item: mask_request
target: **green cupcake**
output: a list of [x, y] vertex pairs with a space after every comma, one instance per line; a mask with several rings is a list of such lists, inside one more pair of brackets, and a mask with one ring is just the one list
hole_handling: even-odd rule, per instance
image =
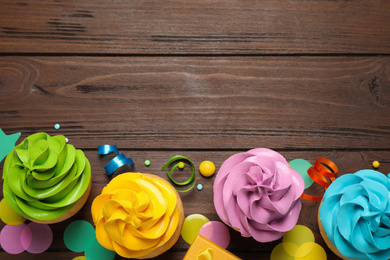
[[83, 206], [89, 195], [91, 184], [91, 167], [89, 161], [81, 150], [76, 150], [73, 145], [67, 144], [64, 136], [58, 135], [52, 137], [45, 133], [36, 133], [26, 138], [9, 153], [5, 160], [3, 170], [3, 180], [4, 178], [3, 191], [4, 197], [8, 205], [15, 211], [26, 218], [39, 223], [54, 223], [59, 222], [73, 215]]

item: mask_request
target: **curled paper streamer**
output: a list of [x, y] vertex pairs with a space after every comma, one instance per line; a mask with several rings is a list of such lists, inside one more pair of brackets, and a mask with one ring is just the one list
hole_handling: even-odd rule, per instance
[[115, 145], [101, 145], [99, 146], [98, 147], [98, 154], [102, 155], [106, 155], [113, 152], [117, 153], [118, 155], [115, 157], [109, 162], [108, 162], [104, 168], [107, 174], [110, 175], [116, 170], [124, 165], [129, 164], [134, 167], [134, 163], [132, 159], [125, 156], [123, 153], [119, 154], [118, 149], [117, 149]]
[[390, 180], [383, 174], [374, 170], [360, 170], [353, 174], [345, 174], [336, 179], [325, 192], [319, 213], [320, 221], [328, 239], [338, 250], [344, 257], [352, 259], [390, 259], [390, 253]]
[[[331, 161], [325, 158], [321, 157], [319, 157], [316, 161], [314, 167], [310, 167], [307, 171], [308, 175], [313, 179], [313, 181], [327, 189], [332, 182], [336, 179], [335, 176], [338, 172], [338, 169], [336, 165]], [[324, 197], [322, 196], [313, 196], [302, 193], [301, 198], [306, 200], [313, 201], [319, 201]], [[330, 181], [329, 183], [325, 177], [329, 177]]]
[[[176, 155], [171, 158], [168, 162], [161, 167], [162, 170], [167, 169], [167, 174], [171, 181], [175, 184], [181, 186], [187, 185], [193, 182], [192, 186], [189, 188], [185, 190], [176, 190], [179, 192], [185, 192], [189, 191], [195, 186], [196, 182], [196, 173], [194, 164], [187, 158], [181, 155]], [[187, 165], [192, 168], [192, 173], [189, 179], [183, 182], [178, 182], [173, 179], [172, 174], [173, 170], [183, 164]], [[169, 170], [169, 166], [175, 162], [178, 162], [176, 161], [180, 161], [173, 166], [172, 166], [171, 170]]]

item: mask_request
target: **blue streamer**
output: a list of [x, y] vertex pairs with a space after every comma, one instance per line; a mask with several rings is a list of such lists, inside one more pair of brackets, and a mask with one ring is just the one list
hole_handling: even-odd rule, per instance
[[109, 176], [116, 170], [124, 165], [129, 164], [134, 167], [134, 163], [132, 159], [125, 156], [123, 153], [119, 154], [118, 150], [116, 146], [117, 145], [101, 145], [99, 146], [98, 147], [98, 154], [103, 155], [105, 155], [114, 152], [118, 154], [116, 157], [114, 157], [109, 163], [108, 162], [104, 168], [106, 172]]
[[116, 146], [117, 145], [102, 145], [98, 146], [98, 154], [102, 155], [106, 155], [112, 152], [114, 152], [118, 154], [119, 154], [118, 150]]

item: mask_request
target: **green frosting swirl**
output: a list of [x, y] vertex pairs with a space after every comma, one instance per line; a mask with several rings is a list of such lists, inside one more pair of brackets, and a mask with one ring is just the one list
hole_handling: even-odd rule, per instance
[[52, 137], [45, 133], [36, 133], [26, 138], [9, 153], [4, 163], [3, 172], [3, 192], [5, 200], [12, 209], [24, 217], [40, 220], [51, 220], [60, 217], [70, 210], [78, 200], [86, 191], [89, 185], [91, 178], [91, 169], [89, 161], [81, 150], [76, 150], [73, 145], [67, 144], [64, 136], [58, 135]]

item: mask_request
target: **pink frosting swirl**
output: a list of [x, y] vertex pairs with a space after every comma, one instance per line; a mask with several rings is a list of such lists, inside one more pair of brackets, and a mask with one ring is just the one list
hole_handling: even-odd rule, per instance
[[246, 152], [233, 155], [224, 162], [219, 170], [214, 183], [214, 203], [217, 213], [221, 219], [226, 224], [239, 231], [243, 237], [251, 237], [260, 242], [268, 242], [276, 240], [282, 237], [285, 232], [290, 230], [296, 225], [301, 208], [300, 197], [304, 189], [304, 183], [302, 177], [295, 170], [288, 166], [287, 162], [282, 155], [272, 150], [264, 148], [257, 148]]

